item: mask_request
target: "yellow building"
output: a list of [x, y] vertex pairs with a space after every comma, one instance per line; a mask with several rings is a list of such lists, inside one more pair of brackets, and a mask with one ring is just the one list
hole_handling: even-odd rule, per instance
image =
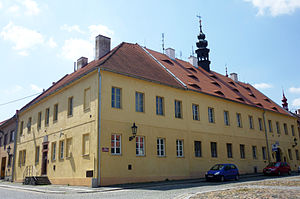
[[250, 85], [238, 81], [236, 74], [231, 74], [232, 78], [211, 71], [206, 39], [201, 29], [196, 58], [191, 56], [189, 62], [177, 59], [173, 49], [167, 49], [165, 54], [159, 53], [136, 44], [122, 43], [110, 51], [110, 38], [99, 35], [96, 39], [96, 59], [88, 64], [87, 58], [80, 58], [77, 63], [78, 68], [74, 73], [65, 76], [20, 110], [18, 115], [19, 127], [18, 131], [15, 176], [15, 181], [22, 181], [25, 176], [48, 176], [52, 184], [84, 185], [89, 186], [152, 181], [193, 178], [203, 177], [205, 172], [215, 163], [236, 163], [241, 173], [261, 172], [268, 162], [278, 160], [287, 161], [294, 171], [299, 165], [297, 119]]

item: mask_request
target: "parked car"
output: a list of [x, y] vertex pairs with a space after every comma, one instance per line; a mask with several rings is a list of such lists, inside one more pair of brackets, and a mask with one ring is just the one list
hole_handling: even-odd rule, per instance
[[205, 177], [207, 181], [214, 180], [219, 180], [223, 182], [224, 181], [229, 179], [233, 179], [238, 180], [239, 178], [239, 172], [237, 166], [233, 164], [215, 164], [205, 175]]
[[291, 169], [288, 163], [284, 162], [271, 162], [273, 163], [269, 163], [263, 170], [264, 175], [272, 175], [270, 174], [280, 175], [284, 173], [288, 173], [286, 174], [291, 175]]

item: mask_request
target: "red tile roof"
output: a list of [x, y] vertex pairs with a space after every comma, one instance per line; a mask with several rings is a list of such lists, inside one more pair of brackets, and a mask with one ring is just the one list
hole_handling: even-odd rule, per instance
[[209, 72], [206, 71], [201, 68], [196, 68], [188, 62], [177, 59], [173, 60], [164, 54], [148, 49], [144, 49], [137, 44], [131, 44], [123, 42], [112, 50], [106, 55], [98, 60], [92, 61], [86, 66], [70, 74], [65, 76], [55, 83], [49, 88], [22, 108], [20, 111], [23, 111], [32, 105], [73, 82], [78, 79], [99, 67], [103, 70], [105, 70], [129, 76], [159, 83], [179, 88], [192, 90], [227, 99], [233, 101], [280, 113], [290, 115], [287, 111], [268, 98], [252, 86], [241, 82], [235, 82], [229, 78], [213, 71]]

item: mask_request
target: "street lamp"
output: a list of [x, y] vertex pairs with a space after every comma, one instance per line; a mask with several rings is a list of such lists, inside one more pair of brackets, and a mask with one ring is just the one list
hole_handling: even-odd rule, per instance
[[134, 121], [132, 128], [131, 126], [133, 136], [131, 136], [129, 137], [129, 141], [133, 140], [135, 137], [137, 133], [137, 128], [138, 128], [135, 124], [135, 123]]
[[9, 157], [10, 153], [11, 149], [10, 144], [7, 149], [6, 149]]

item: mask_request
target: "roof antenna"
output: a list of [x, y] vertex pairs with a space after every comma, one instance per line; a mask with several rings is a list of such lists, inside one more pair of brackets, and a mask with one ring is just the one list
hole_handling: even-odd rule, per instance
[[180, 51], [180, 59], [182, 59], [182, 51]]
[[227, 66], [227, 64], [225, 64], [226, 77], [228, 77]]
[[162, 49], [163, 53], [162, 51], [163, 55], [165, 53], [164, 40], [164, 33], [162, 33]]
[[194, 49], [192, 44], [192, 51], [191, 56], [195, 57], [194, 56]]
[[74, 62], [74, 73], [76, 70], [76, 62]]
[[200, 28], [200, 33], [202, 33], [202, 24], [201, 21], [202, 23], [201, 18], [203, 18], [199, 15], [196, 16], [199, 18]]

